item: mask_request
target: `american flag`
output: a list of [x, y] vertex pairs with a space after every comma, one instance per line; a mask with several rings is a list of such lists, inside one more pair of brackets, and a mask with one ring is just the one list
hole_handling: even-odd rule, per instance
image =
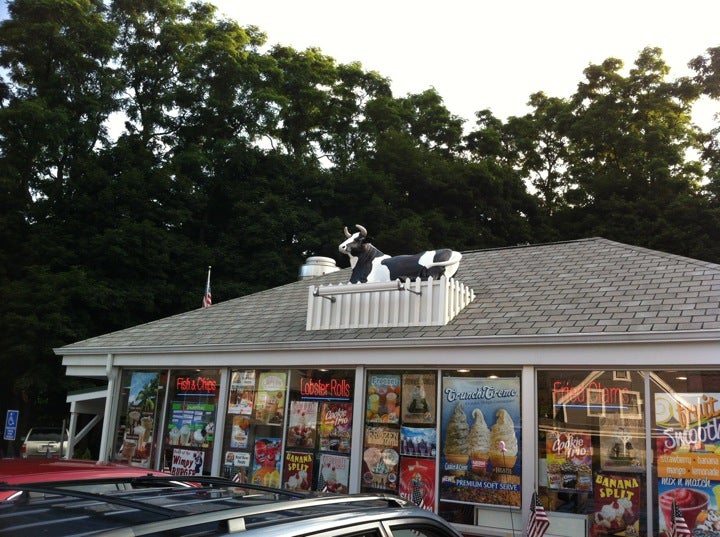
[[688, 537], [692, 535], [692, 533], [689, 528], [684, 518], [676, 501], [673, 501], [672, 506], [672, 518], [671, 537]]
[[210, 282], [211, 267], [208, 268], [208, 273], [205, 293], [202, 300], [202, 308], [206, 308], [212, 305], [212, 300]]
[[537, 492], [533, 492], [532, 501], [527, 531], [527, 537], [542, 537], [547, 530], [550, 524], [547, 514], [537, 495]]

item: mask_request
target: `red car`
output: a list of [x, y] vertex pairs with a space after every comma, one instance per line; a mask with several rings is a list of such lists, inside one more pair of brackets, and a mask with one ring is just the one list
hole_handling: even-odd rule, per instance
[[[0, 481], [11, 485], [16, 484], [36, 484], [61, 481], [76, 480], [144, 477], [149, 475], [158, 476], [165, 476], [169, 474], [143, 468], [111, 463], [103, 463], [87, 460], [45, 459], [0, 459]], [[0, 501], [11, 500], [18, 494], [13, 491], [0, 491]], [[94, 492], [103, 486], [109, 487], [113, 490], [117, 490], [117, 485], [111, 484], [93, 484], [89, 485]]]

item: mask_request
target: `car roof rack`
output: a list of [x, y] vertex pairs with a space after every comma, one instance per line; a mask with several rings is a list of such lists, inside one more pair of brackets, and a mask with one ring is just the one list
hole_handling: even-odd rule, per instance
[[[233, 533], [269, 523], [329, 515], [335, 510], [330, 507], [350, 506], [359, 510], [382, 506], [392, 508], [401, 508], [414, 505], [396, 495], [377, 493], [344, 495], [300, 492], [239, 483], [223, 478], [200, 476], [187, 476], [192, 486], [177, 486], [186, 482], [176, 476], [153, 476], [142, 477], [73, 481], [23, 485], [0, 483], [0, 490], [16, 490], [48, 496], [37, 502], [74, 511], [76, 516], [85, 508], [101, 504], [114, 505], [134, 513], [142, 512], [150, 514], [150, 520], [134, 518], [126, 525], [118, 527], [116, 522], [109, 522], [106, 529], [97, 534], [107, 537], [123, 537], [158, 534], [181, 528], [190, 528], [204, 524], [215, 524], [222, 532]], [[86, 485], [91, 483], [126, 483], [141, 484], [144, 488], [108, 494], [74, 489], [73, 486]], [[17, 509], [7, 509], [0, 503], [0, 536], [6, 534], [6, 523], [12, 524], [12, 517], [23, 510], [23, 502], [17, 502]], [[202, 503], [223, 502], [223, 508], [188, 513]], [[159, 505], [143, 495], [143, 491], [158, 493], [154, 498], [168, 497], [167, 505]], [[233, 491], [233, 497], [215, 498], [212, 493], [220, 489]], [[11, 535], [24, 529], [26, 520], [9, 529]], [[31, 519], [29, 523], [34, 527], [43, 522]], [[27, 505], [31, 510], [34, 504], [31, 500]], [[238, 490], [249, 492], [245, 494], [237, 494]]]

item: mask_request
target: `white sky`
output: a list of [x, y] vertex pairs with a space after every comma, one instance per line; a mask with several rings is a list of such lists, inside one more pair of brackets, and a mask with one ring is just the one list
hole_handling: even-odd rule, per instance
[[[443, 98], [447, 109], [474, 124], [474, 113], [487, 107], [500, 119], [528, 112], [527, 101], [532, 92], [543, 91], [551, 97], [569, 97], [584, 78], [583, 71], [589, 64], [598, 64], [609, 57], [618, 57], [629, 69], [644, 46], [661, 47], [664, 61], [672, 68], [668, 80], [692, 73], [686, 63], [710, 48], [720, 46], [720, 0], [543, 0], [448, 0], [431, 2], [424, 0], [207, 0], [218, 7], [219, 13], [235, 20], [242, 26], [255, 25], [268, 35], [268, 45], [283, 44], [302, 50], [314, 46], [340, 63], [359, 61], [366, 71], [375, 70], [392, 81], [393, 93], [397, 97], [434, 87]], [[719, 123], [711, 115], [720, 109], [720, 103], [704, 102], [695, 108], [695, 121], [706, 130]]]

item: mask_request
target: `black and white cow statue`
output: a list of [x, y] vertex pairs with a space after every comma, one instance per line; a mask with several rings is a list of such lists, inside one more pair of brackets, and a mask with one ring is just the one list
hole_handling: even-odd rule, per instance
[[360, 225], [356, 225], [358, 232], [351, 234], [345, 226], [344, 232], [347, 239], [339, 245], [339, 251], [349, 256], [352, 269], [350, 283], [371, 283], [420, 278], [425, 281], [430, 277], [436, 279], [444, 275], [449, 279], [457, 272], [462, 253], [448, 249], [428, 251], [412, 255], [405, 255], [391, 256], [385, 254], [371, 244], [366, 229]]

